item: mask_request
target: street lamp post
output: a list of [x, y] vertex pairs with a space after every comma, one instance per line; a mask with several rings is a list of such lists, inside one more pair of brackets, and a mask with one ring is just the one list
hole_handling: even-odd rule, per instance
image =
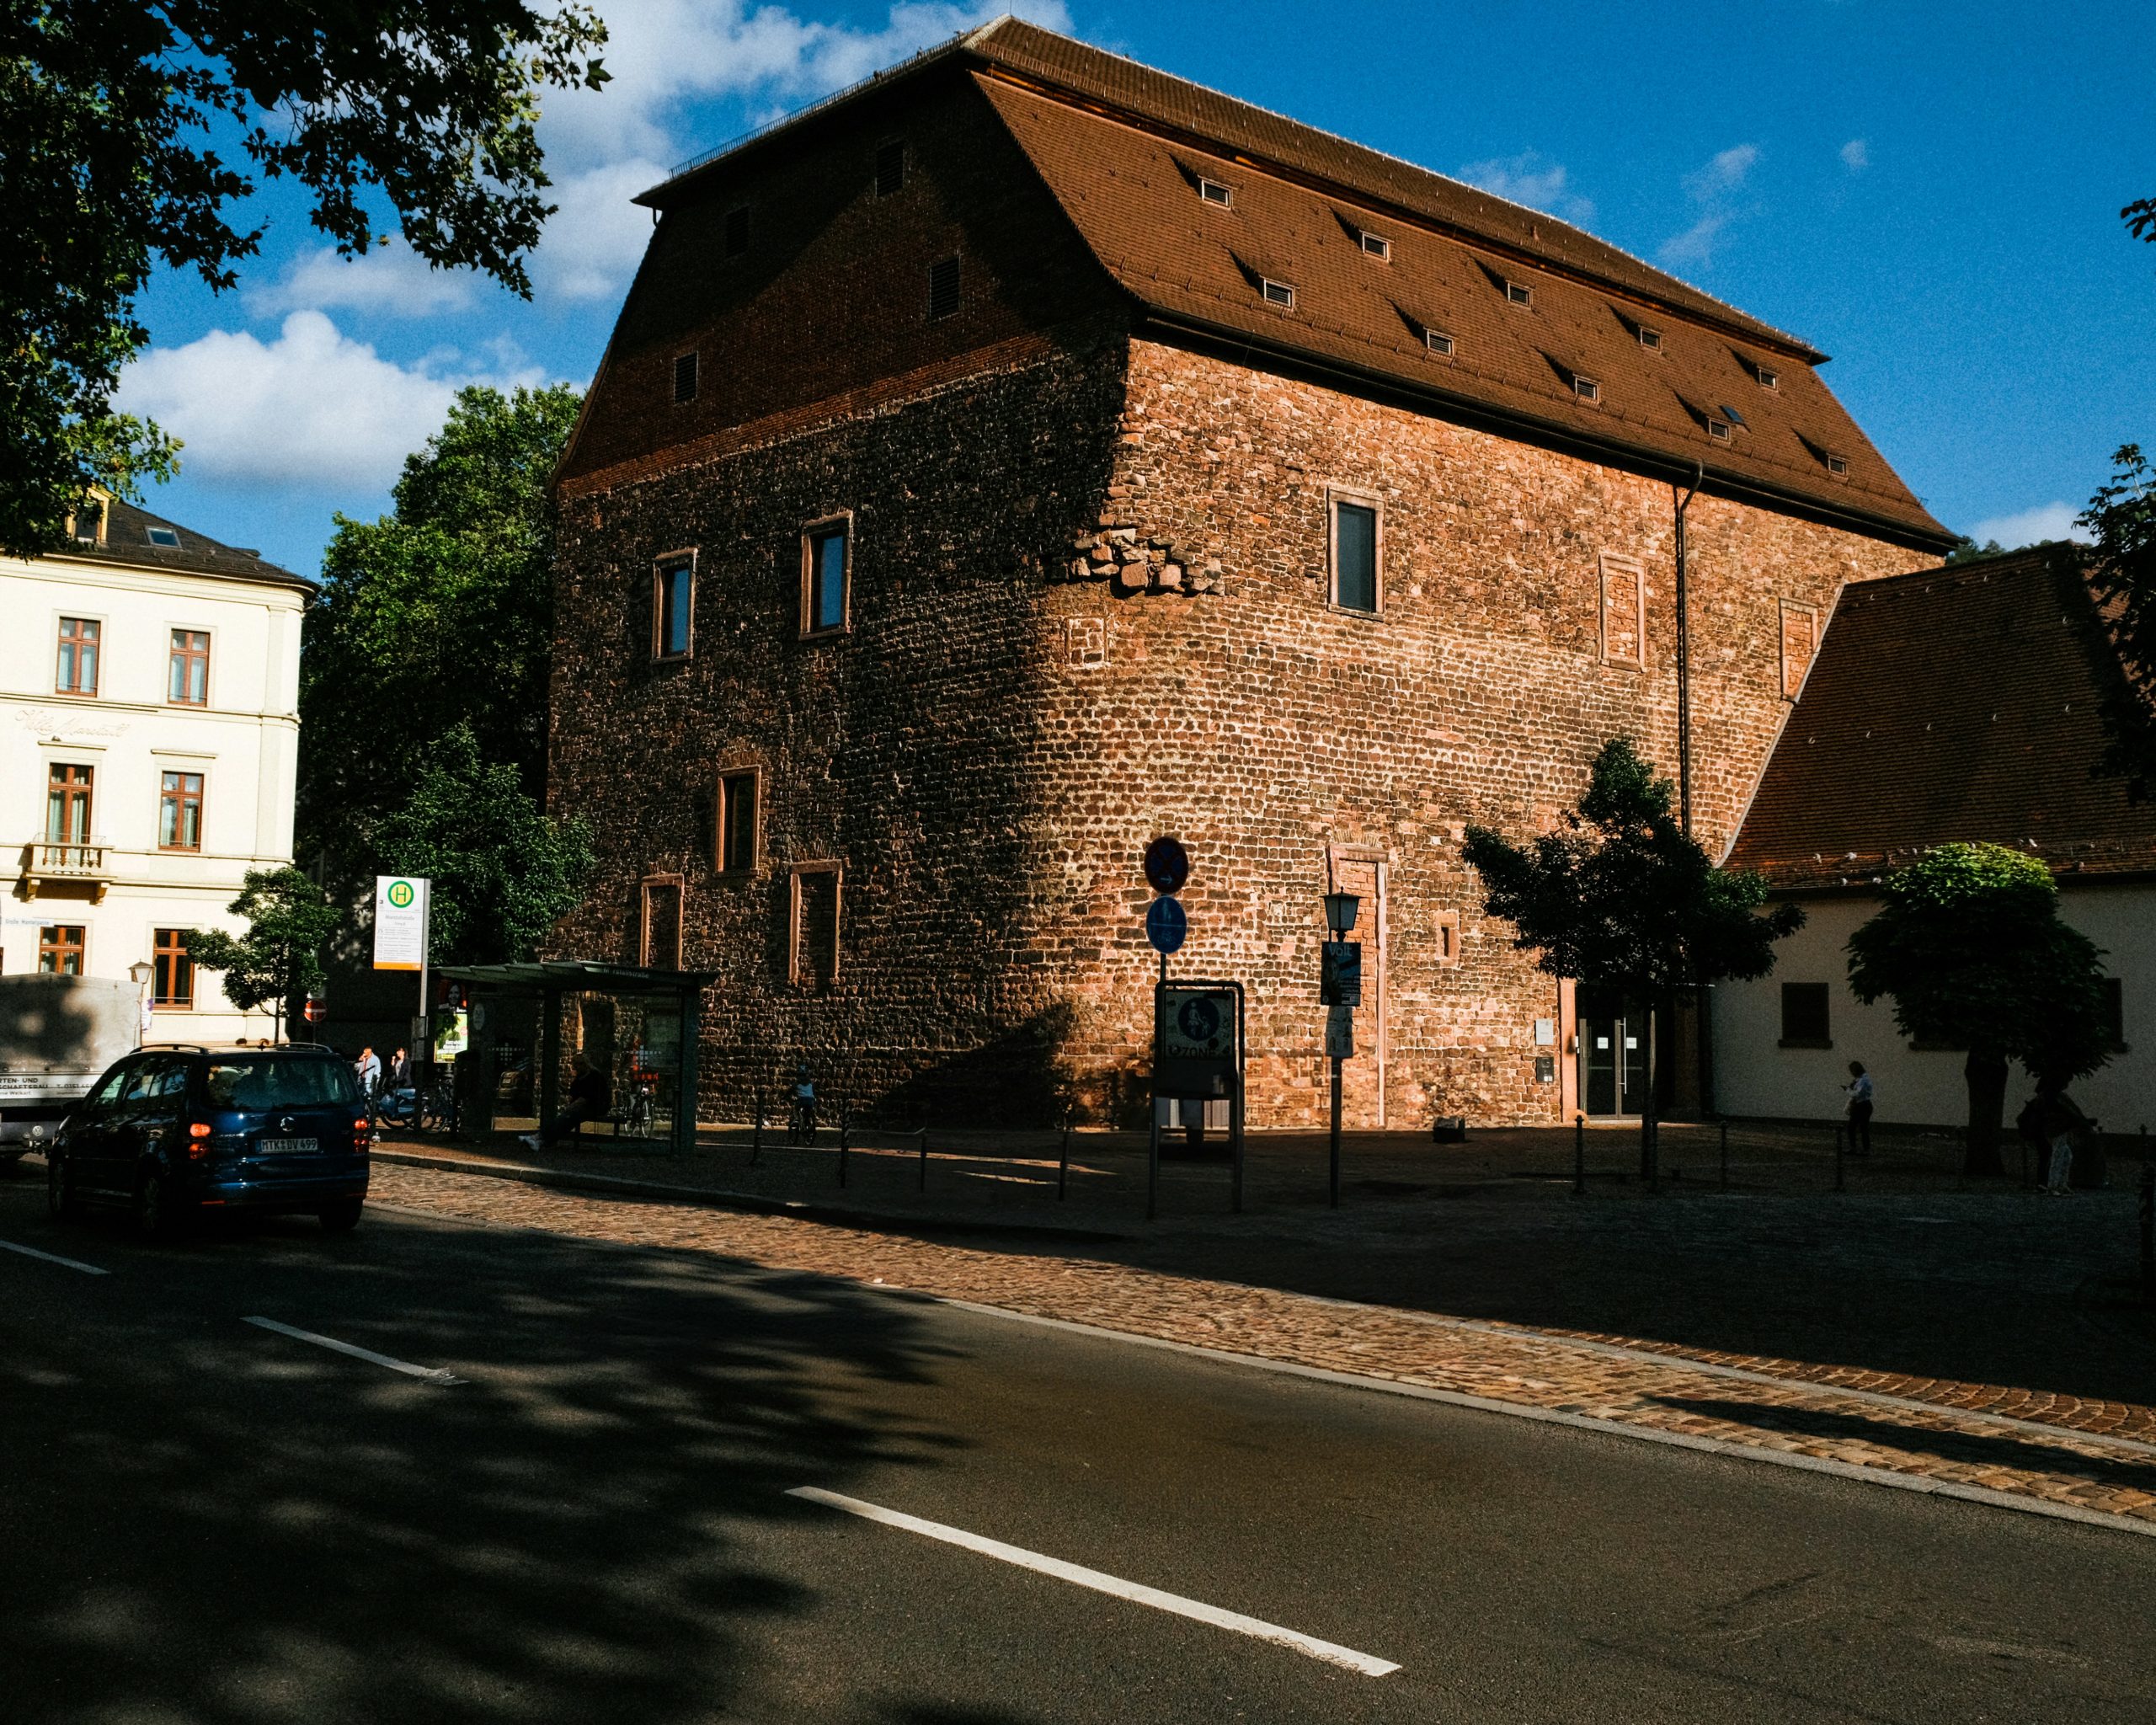
[[1348, 980], [1345, 937], [1354, 927], [1359, 901], [1358, 895], [1334, 890], [1323, 895], [1325, 917], [1331, 937], [1321, 976], [1321, 1001], [1329, 1007], [1326, 1040], [1331, 1071], [1329, 1155], [1329, 1194], [1331, 1207], [1337, 1209], [1340, 1204], [1342, 1098], [1342, 1065], [1352, 1030], [1352, 1010], [1359, 1001], [1359, 968]]
[[146, 991], [152, 982], [155, 973], [154, 965], [148, 960], [138, 960], [130, 965], [128, 975], [138, 988], [137, 1016], [137, 1047], [141, 1046], [147, 1039], [150, 1015]]

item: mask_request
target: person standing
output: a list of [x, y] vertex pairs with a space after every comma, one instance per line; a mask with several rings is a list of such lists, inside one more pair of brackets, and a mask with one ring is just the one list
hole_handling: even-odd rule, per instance
[[371, 1045], [365, 1045], [355, 1064], [355, 1073], [370, 1117], [374, 1116], [382, 1077], [382, 1063]]
[[399, 1046], [394, 1052], [388, 1064], [386, 1076], [387, 1088], [393, 1093], [409, 1087], [412, 1080], [411, 1065], [407, 1050]]
[[1861, 1062], [1849, 1062], [1850, 1082], [1844, 1087], [1852, 1155], [1868, 1157], [1871, 1151], [1870, 1123], [1874, 1111], [1874, 1081]]
[[2091, 1127], [2087, 1117], [2068, 1096], [2063, 1081], [2047, 1079], [2041, 1081], [2032, 1105], [2039, 1136], [2050, 1148], [2049, 1162], [2042, 1189], [2049, 1195], [2063, 1195], [2068, 1193], [2076, 1140]]

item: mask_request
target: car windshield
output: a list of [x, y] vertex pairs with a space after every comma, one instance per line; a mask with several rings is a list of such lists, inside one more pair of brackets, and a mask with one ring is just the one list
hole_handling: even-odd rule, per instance
[[338, 1104], [356, 1105], [358, 1098], [355, 1077], [341, 1060], [267, 1055], [237, 1056], [212, 1060], [207, 1070], [206, 1090], [212, 1106], [248, 1110]]

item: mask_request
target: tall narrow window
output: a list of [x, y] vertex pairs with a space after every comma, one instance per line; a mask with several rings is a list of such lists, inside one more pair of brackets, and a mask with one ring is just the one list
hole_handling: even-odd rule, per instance
[[2107, 976], [2101, 979], [2102, 1023], [2107, 1044], [2115, 1052], [2127, 1052], [2128, 1047], [2126, 1039], [2122, 979], [2117, 976]]
[[757, 862], [758, 812], [760, 773], [754, 769], [722, 774], [719, 782], [717, 857], [719, 873], [745, 873], [754, 871]]
[[173, 704], [206, 705], [210, 638], [207, 632], [173, 629], [171, 633], [168, 699]]
[[55, 844], [80, 845], [88, 842], [91, 832], [93, 769], [88, 766], [67, 763], [52, 763], [49, 769], [48, 790], [47, 841]]
[[1604, 663], [1638, 669], [1645, 669], [1646, 601], [1644, 570], [1638, 560], [1627, 555], [1604, 553], [1600, 558], [1601, 592], [1601, 658]]
[[931, 265], [928, 274], [928, 318], [932, 321], [951, 316], [959, 311], [962, 301], [961, 263], [959, 258], [954, 256], [940, 260]]
[[1828, 985], [1825, 983], [1782, 983], [1781, 987], [1781, 1046], [1800, 1048], [1832, 1048]]
[[750, 245], [750, 210], [746, 205], [728, 211], [725, 216], [723, 228], [723, 254], [729, 259], [745, 254]]
[[813, 528], [804, 536], [801, 629], [804, 636], [839, 633], [847, 628], [850, 615], [850, 534], [848, 523], [841, 521]]
[[683, 885], [679, 877], [654, 877], [642, 883], [642, 911], [641, 964], [647, 968], [679, 970], [681, 967]]
[[694, 558], [684, 557], [663, 560], [655, 567], [653, 606], [653, 657], [661, 660], [686, 659], [690, 654], [692, 644]]
[[63, 617], [60, 620], [56, 686], [56, 692], [94, 696], [98, 693], [100, 623], [95, 620]]
[[797, 985], [811, 989], [827, 988], [839, 975], [841, 884], [841, 865], [834, 862], [800, 865], [792, 872], [791, 884], [790, 978]]
[[905, 180], [907, 167], [906, 147], [903, 142], [894, 141], [878, 147], [875, 159], [875, 193], [879, 198], [891, 195], [902, 190]]
[[40, 974], [79, 976], [83, 974], [86, 927], [79, 925], [43, 926], [40, 932], [38, 969]]
[[195, 967], [189, 950], [189, 931], [180, 929], [158, 929], [154, 931], [153, 959], [153, 1006], [162, 1008], [191, 1008], [194, 1003]]
[[698, 393], [699, 378], [699, 354], [695, 350], [675, 356], [673, 367], [673, 399], [678, 404], [693, 400]]
[[1345, 609], [1375, 614], [1379, 608], [1379, 510], [1372, 505], [1336, 499], [1332, 506], [1333, 602]]
[[203, 774], [168, 771], [162, 774], [159, 832], [160, 849], [192, 852], [200, 850], [203, 788]]

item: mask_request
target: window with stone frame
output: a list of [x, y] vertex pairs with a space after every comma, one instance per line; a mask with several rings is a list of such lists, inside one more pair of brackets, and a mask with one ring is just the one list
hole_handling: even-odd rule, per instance
[[46, 841], [52, 844], [82, 845], [90, 842], [93, 820], [94, 769], [90, 765], [56, 761], [49, 764]]
[[152, 958], [153, 968], [152, 1007], [165, 1009], [191, 1009], [195, 1002], [195, 968], [189, 950], [190, 930], [163, 928], [154, 930]]
[[47, 925], [40, 927], [37, 968], [40, 974], [78, 976], [83, 975], [86, 943], [86, 927], [82, 925]]
[[161, 773], [158, 848], [164, 851], [199, 852], [201, 848], [204, 774], [175, 771]]
[[1336, 493], [1329, 494], [1329, 556], [1331, 603], [1339, 609], [1374, 615], [1381, 610], [1382, 511], [1376, 498]]
[[1645, 669], [1646, 588], [1643, 566], [1637, 558], [1625, 554], [1604, 552], [1599, 558], [1600, 606], [1600, 656], [1604, 664], [1641, 670]]
[[94, 619], [61, 617], [59, 622], [55, 692], [93, 697], [99, 693], [101, 623]]
[[718, 871], [723, 874], [744, 875], [755, 873], [760, 861], [760, 768], [751, 766], [723, 771], [718, 776], [714, 852]]
[[834, 860], [797, 864], [790, 871], [789, 979], [797, 986], [811, 991], [826, 990], [835, 983], [840, 974], [842, 894], [842, 865]]
[[1832, 1049], [1829, 985], [1824, 983], [1785, 982], [1781, 985], [1781, 1018], [1780, 1043], [1782, 1047], [1801, 1049]]
[[1780, 603], [1780, 689], [1785, 698], [1792, 701], [1798, 697], [1818, 644], [1817, 611], [1813, 606], [1784, 600]]
[[688, 659], [693, 646], [695, 556], [693, 552], [672, 553], [659, 559], [654, 565], [652, 606], [652, 658], [659, 662]]
[[653, 875], [641, 882], [641, 914], [640, 964], [648, 968], [674, 970], [681, 969], [684, 885], [679, 875]]
[[851, 515], [843, 515], [811, 524], [803, 534], [800, 605], [800, 633], [803, 638], [841, 634], [850, 628], [851, 546]]
[[211, 639], [207, 631], [173, 628], [170, 633], [168, 697], [168, 703], [204, 707], [207, 705], [207, 676]]

